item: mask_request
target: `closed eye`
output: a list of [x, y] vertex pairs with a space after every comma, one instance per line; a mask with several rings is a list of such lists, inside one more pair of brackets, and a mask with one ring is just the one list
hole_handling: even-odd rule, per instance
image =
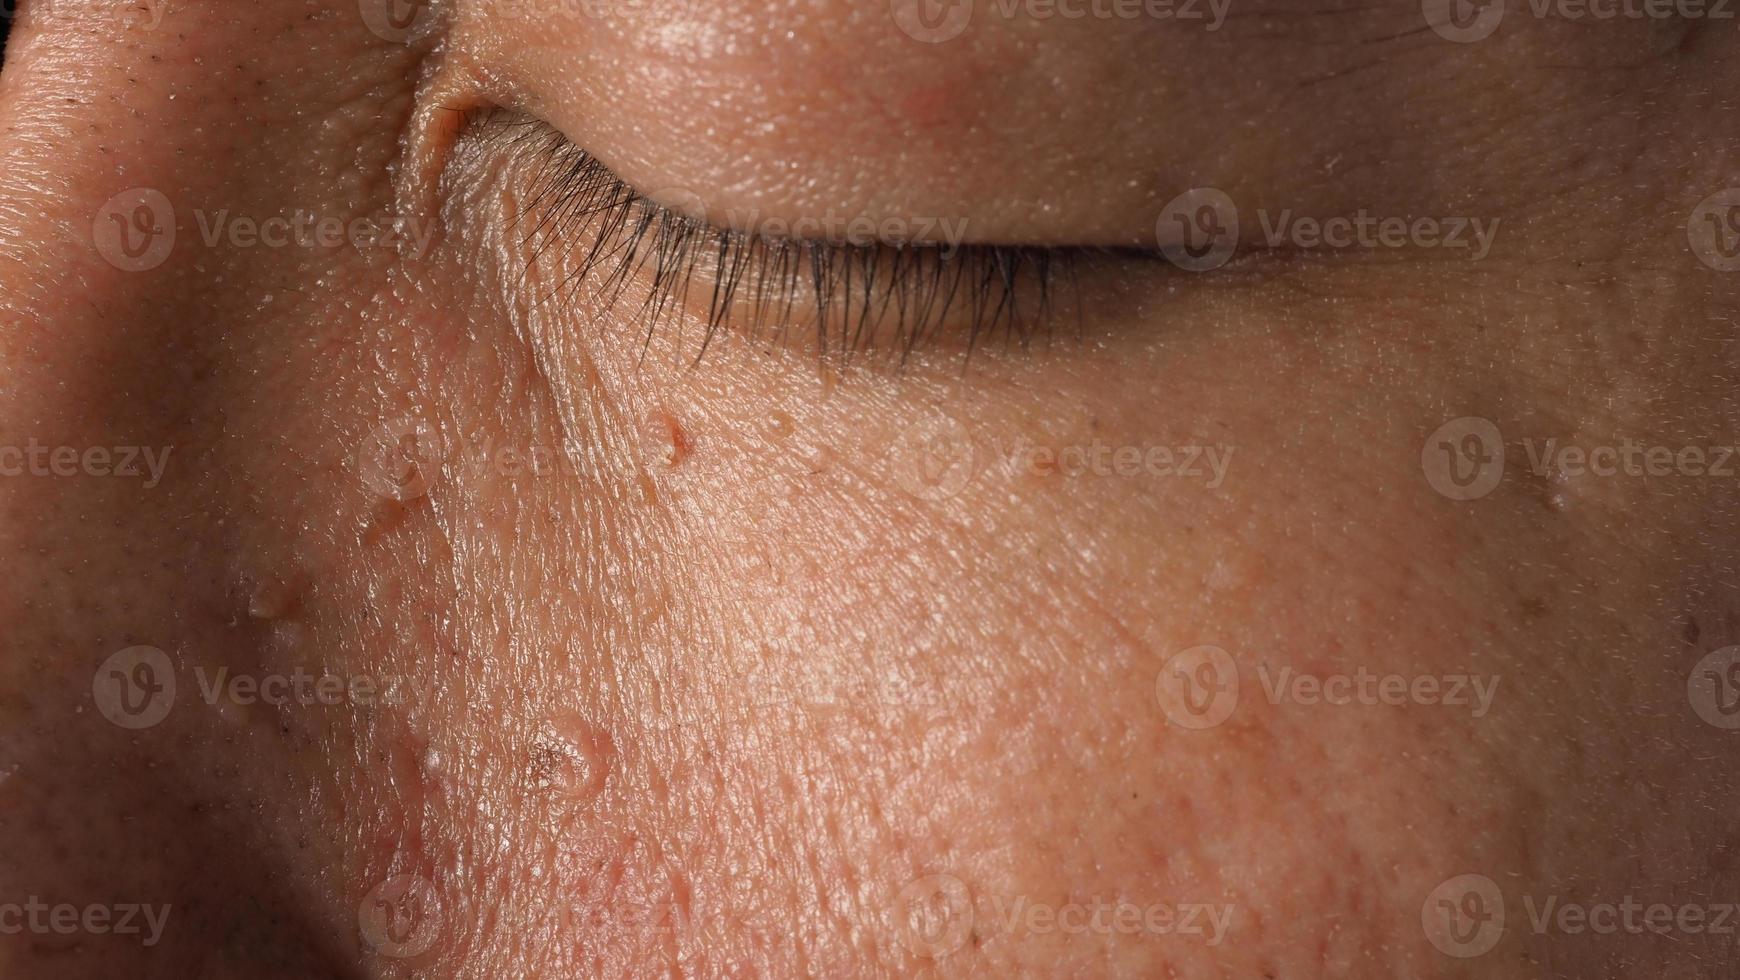
[[1061, 323], [1079, 326], [1082, 304], [1076, 269], [1085, 256], [1118, 253], [1112, 249], [890, 240], [849, 235], [850, 240], [771, 234], [764, 228], [721, 227], [650, 198], [618, 177], [604, 164], [543, 121], [500, 110], [490, 110], [481, 125], [499, 130], [525, 183], [525, 201], [515, 218], [533, 263], [561, 262], [548, 302], [582, 287], [600, 300], [599, 311], [625, 307], [645, 336], [643, 353], [656, 331], [691, 316], [704, 324], [695, 362], [727, 331], [767, 346], [811, 345], [823, 355], [846, 359], [860, 353], [893, 351], [901, 362], [922, 344], [959, 344], [969, 352], [988, 341], [1019, 348], [1054, 334]]

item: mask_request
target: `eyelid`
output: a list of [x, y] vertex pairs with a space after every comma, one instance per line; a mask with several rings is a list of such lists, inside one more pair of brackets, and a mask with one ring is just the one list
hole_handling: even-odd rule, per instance
[[648, 347], [657, 329], [682, 317], [692, 301], [705, 330], [694, 358], [698, 361], [726, 328], [756, 343], [813, 345], [818, 354], [846, 358], [869, 351], [895, 352], [902, 361], [922, 344], [954, 344], [972, 350], [991, 338], [1017, 347], [1053, 333], [1058, 322], [1080, 322], [1080, 290], [1075, 288], [1076, 263], [1084, 249], [972, 244], [945, 246], [892, 242], [862, 243], [775, 237], [744, 229], [720, 227], [651, 199], [542, 120], [500, 109], [484, 112], [471, 121], [503, 146], [526, 201], [515, 217], [528, 263], [562, 263], [551, 277], [561, 289], [589, 289], [603, 300], [599, 313], [620, 305], [632, 286], [645, 289], [635, 316]]

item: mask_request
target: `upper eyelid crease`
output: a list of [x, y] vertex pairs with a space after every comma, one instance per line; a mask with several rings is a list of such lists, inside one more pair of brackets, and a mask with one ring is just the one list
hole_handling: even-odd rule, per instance
[[767, 236], [740, 229], [720, 228], [652, 201], [546, 122], [508, 110], [493, 108], [474, 111], [466, 124], [497, 138], [516, 165], [508, 170], [526, 183], [524, 201], [512, 219], [528, 252], [527, 281], [540, 261], [572, 257], [543, 303], [587, 282], [603, 300], [599, 313], [615, 307], [638, 278], [647, 288], [634, 315], [643, 334], [643, 358], [661, 324], [679, 319], [690, 300], [706, 300], [705, 331], [693, 361], [698, 364], [727, 324], [753, 341], [782, 346], [807, 336], [821, 355], [848, 359], [861, 353], [894, 351], [900, 364], [925, 343], [963, 341], [968, 357], [988, 339], [1000, 338], [1006, 346], [1023, 348], [1054, 333], [1059, 295], [1067, 284], [1078, 335], [1082, 305], [1075, 260], [1090, 249], [971, 244], [948, 247], [909, 243], [859, 244]]

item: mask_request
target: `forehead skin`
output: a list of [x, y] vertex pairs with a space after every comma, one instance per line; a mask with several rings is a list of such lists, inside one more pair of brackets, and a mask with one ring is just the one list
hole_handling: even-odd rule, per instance
[[[1172, 93], [1198, 90], [1249, 109], [1299, 81], [1272, 66], [1304, 61], [1432, 88], [1380, 56], [1365, 71], [1309, 17], [1277, 18], [1276, 56], [1214, 59], [1163, 32], [1058, 25], [1057, 49], [989, 25], [958, 54], [873, 39], [877, 17], [711, 8], [657, 36], [704, 51], [660, 58], [650, 34], [599, 54], [593, 80], [460, 4], [448, 35], [408, 46], [377, 35], [349, 0], [171, 5], [157, 30], [89, 5], [21, 22], [0, 81], [0, 446], [173, 447], [161, 482], [85, 474], [0, 478], [0, 902], [169, 904], [161, 943], [90, 932], [0, 934], [0, 973], [23, 976], [1103, 976], [1468, 977], [1731, 975], [1736, 952], [1725, 935], [1535, 931], [1527, 913], [1547, 901], [1701, 903], [1737, 890], [1725, 849], [1737, 800], [1727, 736], [1688, 705], [1687, 677], [1736, 636], [1733, 482], [1684, 472], [1623, 480], [1533, 465], [1527, 446], [1733, 446], [1735, 279], [1698, 260], [1685, 229], [1699, 202], [1734, 181], [1729, 41], [1695, 32], [1643, 59], [1638, 26], [1582, 31], [1587, 48], [1508, 41], [1432, 55], [1482, 97], [1438, 100], [1496, 127], [1382, 113], [1384, 85], [1276, 132], [1216, 142]], [[1503, 232], [1487, 261], [1411, 253], [1292, 257], [1201, 276], [1120, 274], [1118, 308], [1031, 352], [924, 353], [898, 373], [727, 344], [698, 369], [673, 331], [646, 339], [627, 315], [559, 302], [508, 223], [514, 175], [491, 146], [457, 139], [439, 107], [470, 100], [538, 110], [642, 179], [847, 208], [969, 207], [991, 220], [1052, 192], [1057, 147], [1154, 164], [1158, 201], [1205, 170], [1305, 210], [1308, 184], [1401, 215], [1488, 193]], [[220, 214], [260, 220], [297, 213], [440, 219], [428, 249], [251, 246], [200, 234]], [[903, 127], [841, 106], [909, 93], [962, 57], [997, 65], [1042, 113], [1003, 115], [971, 85], [915, 109], [944, 132], [965, 116], [999, 119], [972, 139], [889, 148]], [[1496, 679], [1490, 710], [1269, 698], [1282, 675]], [[1464, 415], [1493, 420], [1510, 449], [1501, 484], [1478, 501], [1448, 500], [1422, 472], [1430, 433]], [[1433, 949], [1420, 923], [1437, 885], [1482, 874], [1505, 896], [1510, 920], [1491, 952], [1464, 959]], [[162, 723], [136, 731], [109, 723], [97, 694], [107, 658], [138, 643], [164, 650], [180, 691]], [[1206, 644], [1228, 651], [1244, 687], [1234, 715], [1206, 730], [1178, 725], [1158, 692], [1175, 655]], [[172, 203], [180, 235], [162, 266], [127, 272], [96, 244], [111, 198], [144, 186]], [[1225, 477], [1029, 466], [1029, 449], [1221, 449]], [[1055, 927], [1097, 907], [1231, 907], [1226, 934]], [[403, 696], [265, 703], [219, 681], [302, 675], [390, 685]], [[964, 430], [973, 468], [953, 495], [911, 492], [914, 447]], [[1140, 208], [1101, 187], [1023, 230], [1098, 237]], [[376, 913], [404, 880], [425, 883], [421, 939], [394, 945]], [[375, 445], [417, 435], [418, 491], [383, 494]], [[1058, 60], [1054, 73], [1118, 87], [1085, 102], [1046, 92], [1027, 49]], [[1178, 145], [1108, 123], [1109, 105], [1198, 132]], [[1373, 152], [1360, 172], [1279, 138], [1301, 133]], [[940, 950], [910, 924], [939, 903], [968, 929]], [[814, 141], [742, 126], [760, 113], [803, 121]], [[1178, 51], [1149, 71], [1098, 50]], [[782, 158], [812, 176], [790, 185], [754, 171]], [[830, 77], [836, 101], [796, 96], [808, 72]], [[866, 51], [859, 74], [828, 70], [827, 51]], [[1573, 30], [1519, 19], [1517, 38]]]

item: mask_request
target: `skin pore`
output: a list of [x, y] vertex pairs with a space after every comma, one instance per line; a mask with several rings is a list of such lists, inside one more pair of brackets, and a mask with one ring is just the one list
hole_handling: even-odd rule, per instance
[[[0, 449], [0, 689], [0, 972], [10, 977], [603, 976], [1724, 977], [1735, 969], [1734, 935], [1709, 928], [1739, 896], [1730, 823], [1740, 796], [1718, 697], [1736, 620], [1734, 477], [1683, 460], [1736, 445], [1736, 274], [1701, 233], [1703, 201], [1737, 184], [1734, 34], [1698, 18], [1574, 21], [1512, 8], [1491, 38], [1464, 45], [1434, 33], [1416, 5], [1233, 4], [1219, 29], [1173, 19], [1006, 16], [991, 2], [953, 39], [914, 39], [885, 3], [572, 5], [454, 0], [398, 20], [372, 0], [65, 2], [22, 6], [0, 83]], [[952, 246], [1079, 246], [1051, 321], [983, 330], [965, 300], [903, 359], [888, 317], [851, 356], [817, 338], [802, 281], [785, 334], [744, 294], [706, 352], [712, 252], [649, 323], [657, 259], [612, 297], [583, 267], [597, 229], [548, 219], [551, 147], [566, 141], [683, 215], [743, 230], [866, 219], [965, 229]], [[1240, 252], [1201, 274], [1160, 259], [1170, 202], [1192, 188], [1216, 188], [1238, 207]], [[1487, 247], [1315, 245], [1299, 223], [1360, 214], [1494, 228]], [[1505, 454], [1497, 483], [1471, 499], [1434, 461], [1463, 451], [1463, 418], [1489, 421]], [[1432, 932], [1435, 909], [1493, 911], [1498, 928]], [[141, 235], [167, 213], [177, 232], [167, 252], [140, 251]], [[160, 931], [115, 929], [124, 904], [156, 909]], [[1218, 719], [1191, 708], [1231, 676], [1239, 688]]]

